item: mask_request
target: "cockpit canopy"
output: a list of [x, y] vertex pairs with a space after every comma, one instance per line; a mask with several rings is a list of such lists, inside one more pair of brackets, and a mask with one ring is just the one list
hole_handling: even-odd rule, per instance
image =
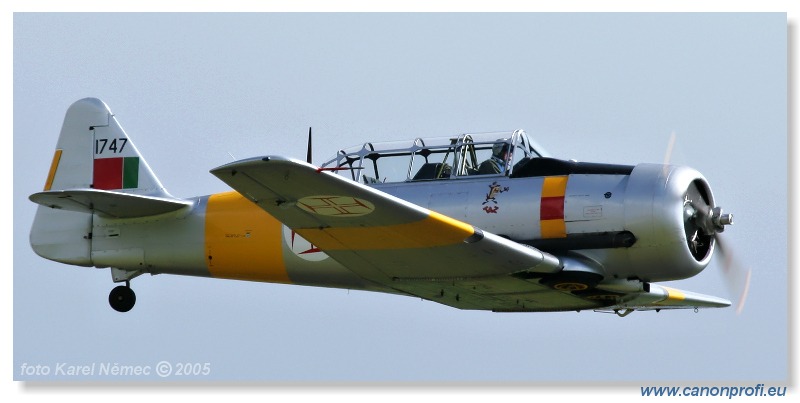
[[369, 143], [339, 151], [334, 158], [322, 165], [322, 169], [330, 169], [344, 175], [350, 174], [353, 179], [367, 184], [380, 183], [467, 178], [476, 175], [488, 175], [507, 176], [513, 173], [514, 169], [523, 165], [532, 158], [546, 157], [550, 155], [528, 137], [522, 129], [511, 132], [502, 132], [467, 134], [451, 137], [417, 138], [412, 141], [373, 143]]

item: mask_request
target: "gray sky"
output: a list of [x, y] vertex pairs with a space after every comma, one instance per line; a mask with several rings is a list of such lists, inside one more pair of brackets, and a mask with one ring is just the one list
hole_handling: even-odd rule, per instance
[[[191, 380], [350, 382], [509, 382], [539, 384], [753, 383], [782, 384], [788, 379], [787, 178], [787, 27], [785, 14], [76, 14], [18, 14], [14, 15], [13, 376], [15, 380], [52, 380], [64, 378], [21, 375], [22, 365], [90, 364], [153, 365], [161, 361], [211, 364], [212, 374]], [[164, 185], [174, 196], [185, 197], [229, 190], [207, 171], [237, 158], [274, 154], [303, 158], [308, 126], [315, 128], [314, 160], [320, 164], [337, 149], [363, 142], [522, 128], [556, 156], [586, 161], [630, 164], [662, 161], [672, 131], [678, 137], [671, 161], [699, 169], [710, 182], [718, 203], [737, 217], [724, 235], [740, 260], [754, 271], [745, 312], [737, 316], [733, 309], [635, 313], [625, 318], [599, 313], [500, 314], [462, 311], [417, 299], [362, 292], [162, 275], [134, 279], [138, 305], [126, 315], [110, 310], [106, 296], [114, 285], [107, 270], [72, 267], [40, 259], [26, 241], [36, 206], [26, 198], [42, 188], [67, 106], [88, 95], [106, 101]], [[674, 287], [729, 298], [717, 261], [695, 278], [668, 284]], [[161, 380], [154, 376], [102, 380]]]

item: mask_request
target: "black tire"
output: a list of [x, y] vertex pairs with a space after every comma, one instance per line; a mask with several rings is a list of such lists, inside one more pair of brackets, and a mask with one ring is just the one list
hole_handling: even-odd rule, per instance
[[109, 305], [115, 310], [119, 312], [127, 312], [131, 310], [135, 304], [136, 300], [136, 296], [134, 292], [130, 287], [121, 285], [113, 288], [109, 294]]

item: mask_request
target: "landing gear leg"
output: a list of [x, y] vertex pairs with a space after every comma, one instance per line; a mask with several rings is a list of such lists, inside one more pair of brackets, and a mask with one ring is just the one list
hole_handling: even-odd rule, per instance
[[109, 303], [112, 308], [119, 312], [127, 312], [131, 310], [135, 304], [136, 300], [136, 296], [130, 285], [130, 280], [142, 274], [141, 271], [129, 271], [111, 267], [112, 280], [116, 283], [124, 282], [126, 284], [118, 286], [111, 290], [109, 297]]
[[136, 300], [136, 296], [134, 292], [130, 287], [130, 282], [126, 281], [124, 286], [122, 285], [118, 286], [111, 290], [109, 297], [109, 303], [113, 309], [119, 312], [127, 312], [131, 310], [135, 304]]

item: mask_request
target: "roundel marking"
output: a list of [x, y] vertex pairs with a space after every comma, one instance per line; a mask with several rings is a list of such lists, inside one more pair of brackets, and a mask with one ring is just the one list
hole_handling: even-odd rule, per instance
[[324, 253], [321, 249], [311, 243], [302, 237], [290, 228], [286, 226], [283, 226], [283, 233], [285, 242], [293, 254], [305, 260], [312, 261], [321, 261], [327, 259], [328, 255]]
[[322, 195], [318, 196], [310, 196], [302, 198], [297, 201], [297, 206], [306, 211], [318, 215], [336, 217], [353, 217], [366, 215], [372, 213], [375, 208], [373, 204], [366, 200], [348, 196], [341, 196]]

